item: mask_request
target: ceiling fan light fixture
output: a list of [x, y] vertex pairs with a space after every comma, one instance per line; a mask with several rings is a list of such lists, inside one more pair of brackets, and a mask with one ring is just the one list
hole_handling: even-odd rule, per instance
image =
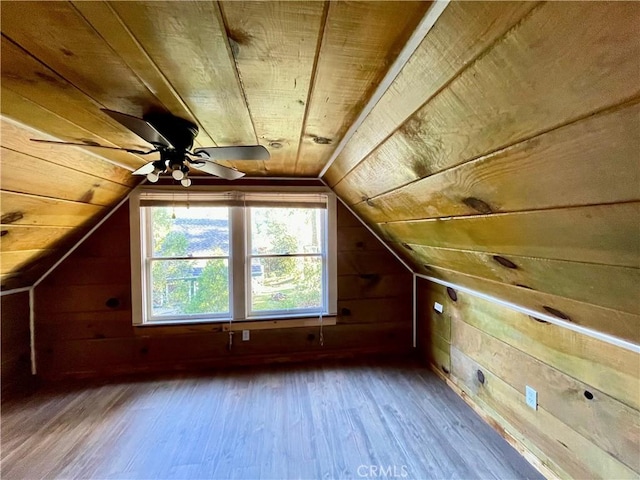
[[[264, 161], [270, 158], [269, 150], [260, 145], [200, 147], [192, 150], [194, 140], [198, 132], [198, 126], [191, 122], [168, 113], [150, 113], [141, 118], [110, 110], [102, 109], [103, 112], [154, 147], [147, 151], [143, 150], [102, 145], [90, 140], [83, 140], [79, 142], [72, 142], [37, 139], [30, 139], [33, 141], [52, 144], [99, 148], [123, 151], [138, 155], [160, 154], [160, 160], [148, 162], [132, 172], [133, 175], [145, 176], [150, 183], [158, 182], [161, 175], [171, 172], [172, 178], [182, 183], [184, 187], [191, 185], [191, 180], [186, 178], [190, 169], [185, 163], [186, 161], [203, 172], [227, 180], [235, 180], [245, 175], [233, 167], [229, 167], [216, 162], [221, 160], [230, 161], [246, 161], [251, 160]], [[273, 141], [270, 147], [275, 148]]]

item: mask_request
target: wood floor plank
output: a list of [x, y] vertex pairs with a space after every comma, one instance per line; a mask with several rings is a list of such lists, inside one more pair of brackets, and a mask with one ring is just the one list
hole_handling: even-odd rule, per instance
[[130, 381], [51, 387], [29, 397], [2, 405], [3, 478], [184, 478], [240, 479], [277, 478], [358, 478], [358, 474], [379, 474], [381, 469], [403, 478], [491, 478], [538, 479], [543, 478], [440, 380], [424, 368], [406, 362], [379, 364], [326, 362], [322, 365], [244, 369], [211, 372], [207, 374], [155, 377]]

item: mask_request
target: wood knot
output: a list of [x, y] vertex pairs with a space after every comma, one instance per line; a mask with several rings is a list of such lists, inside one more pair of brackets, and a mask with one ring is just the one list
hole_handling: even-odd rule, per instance
[[106, 306], [113, 309], [118, 308], [120, 305], [120, 301], [118, 298], [112, 297], [113, 298], [109, 298], [105, 303]]
[[546, 305], [542, 308], [550, 314], [561, 319], [565, 320], [572, 321], [570, 317], [566, 314], [563, 312], [552, 307], [546, 306]]
[[535, 321], [539, 323], [545, 324], [549, 324], [549, 322], [538, 318], [530, 315], [529, 316], [530, 319]]
[[492, 257], [494, 261], [507, 268], [514, 269], [518, 269], [517, 265], [510, 260], [504, 257], [497, 255], [495, 255]]
[[362, 196], [361, 199], [361, 200], [369, 206], [371, 207], [374, 206], [374, 205], [370, 198], [366, 196]]
[[482, 384], [486, 383], [485, 382], [485, 378], [484, 374], [481, 370], [477, 370], [476, 374], [477, 376], [478, 381]]
[[332, 139], [331, 139], [324, 137], [319, 137], [317, 136], [312, 139], [316, 144], [327, 145], [332, 143]]
[[413, 251], [413, 248], [407, 243], [402, 243], [401, 245], [406, 249], [412, 251]]
[[485, 202], [477, 198], [473, 197], [467, 197], [462, 200], [463, 203], [470, 208], [480, 213], [485, 214], [489, 214], [493, 212], [493, 209]]
[[453, 288], [449, 287], [447, 287], [447, 293], [450, 298], [455, 302], [456, 302], [458, 298], [457, 293]]
[[5, 214], [0, 218], [0, 223], [5, 224], [11, 224], [24, 218], [23, 212], [19, 211], [13, 211]]

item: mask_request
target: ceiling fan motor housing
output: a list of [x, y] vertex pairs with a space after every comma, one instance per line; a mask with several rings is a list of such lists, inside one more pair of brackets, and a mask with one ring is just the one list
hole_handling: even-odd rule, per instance
[[198, 127], [190, 121], [169, 114], [157, 113], [152, 113], [144, 116], [143, 119], [148, 122], [169, 141], [176, 151], [183, 153], [191, 150], [195, 138], [199, 131]]

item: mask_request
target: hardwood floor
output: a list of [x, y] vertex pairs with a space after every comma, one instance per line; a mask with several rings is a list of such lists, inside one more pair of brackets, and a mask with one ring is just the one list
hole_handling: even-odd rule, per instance
[[275, 366], [194, 374], [50, 387], [28, 397], [7, 402], [2, 407], [2, 479], [68, 478], [99, 479], [186, 478], [283, 479], [382, 478], [542, 478], [527, 462], [474, 413], [439, 378], [421, 366], [406, 363], [386, 365], [335, 362], [319, 365]]

